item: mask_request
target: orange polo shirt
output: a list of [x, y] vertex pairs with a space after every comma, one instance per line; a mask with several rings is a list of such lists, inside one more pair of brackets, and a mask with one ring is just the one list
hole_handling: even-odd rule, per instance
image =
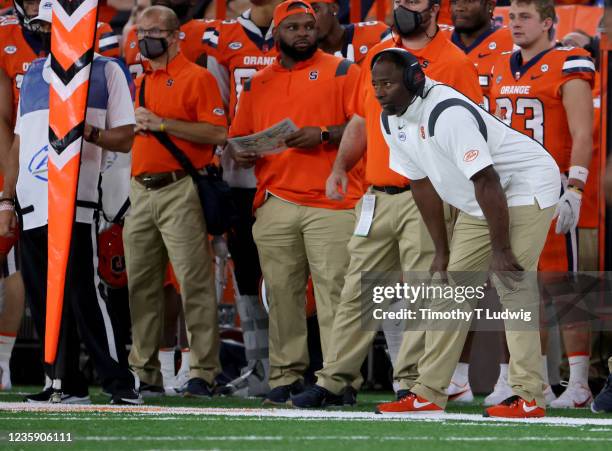
[[[189, 61], [180, 53], [171, 60], [166, 69], [161, 69], [146, 72], [145, 95], [145, 107], [160, 117], [191, 122], [205, 122], [219, 126], [227, 126], [225, 111], [215, 78], [205, 69]], [[132, 152], [132, 175], [173, 171], [183, 169], [166, 148], [159, 143], [155, 137], [149, 134], [136, 134]], [[185, 152], [196, 168], [202, 168], [211, 162], [214, 152], [213, 145], [199, 144], [169, 135], [176, 145]], [[143, 76], [136, 78], [136, 107], [140, 107], [139, 94]]]
[[[237, 111], [230, 130], [230, 137], [242, 136], [261, 131], [287, 118], [291, 119], [298, 128], [309, 126], [334, 126], [346, 123], [350, 117], [352, 95], [359, 77], [358, 65], [318, 50], [311, 59], [297, 64], [290, 70], [276, 62], [256, 73], [245, 85], [239, 100]], [[321, 144], [309, 149], [290, 148], [282, 152], [260, 158], [255, 167], [257, 190], [253, 208], [257, 209], [264, 201], [267, 193], [300, 205], [332, 209], [352, 209], [362, 194], [362, 168], [360, 164], [349, 173], [349, 182], [345, 199], [341, 202], [329, 200], [325, 194], [325, 184], [334, 163], [338, 149], [336, 145]]]
[[[371, 82], [371, 72], [370, 68], [373, 57], [382, 50], [393, 47], [403, 48], [400, 41], [390, 39], [375, 46], [371, 49], [362, 65], [363, 69], [359, 80], [359, 84], [353, 99], [353, 112], [366, 119], [367, 145], [365, 179], [370, 185], [387, 186], [404, 186], [409, 183], [408, 179], [391, 170], [389, 166], [389, 149], [382, 135], [380, 127], [380, 116], [382, 109], [376, 98]], [[475, 66], [465, 55], [444, 36], [439, 31], [433, 39], [423, 48], [418, 50], [407, 49], [417, 57], [426, 75], [432, 79], [450, 85], [477, 103], [482, 103], [482, 95]]]

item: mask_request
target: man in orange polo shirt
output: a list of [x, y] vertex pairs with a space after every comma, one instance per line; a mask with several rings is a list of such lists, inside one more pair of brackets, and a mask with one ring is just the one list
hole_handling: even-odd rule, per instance
[[[409, 180], [389, 168], [389, 150], [380, 131], [380, 116], [382, 109], [376, 98], [372, 87], [370, 67], [373, 56], [385, 48], [397, 47], [407, 49], [416, 56], [428, 77], [452, 86], [479, 104], [482, 99], [476, 69], [469, 59], [437, 30], [436, 18], [440, 7], [436, 0], [399, 0], [394, 11], [394, 39], [382, 42], [372, 48], [362, 66], [360, 81], [353, 100], [354, 113], [346, 129], [331, 173], [327, 181], [327, 196], [341, 202], [344, 197], [342, 192], [347, 180], [347, 172], [365, 156], [366, 160], [366, 180], [371, 186], [368, 201], [373, 211], [369, 217], [364, 200], [356, 207], [357, 221], [370, 219], [368, 228], [353, 236], [349, 242], [350, 262], [334, 324], [333, 348], [322, 370], [317, 373], [317, 385], [292, 400], [293, 405], [300, 407], [321, 407], [329, 404], [345, 387], [358, 385], [361, 367], [376, 333], [376, 327], [363, 328], [364, 312], [362, 301], [362, 272], [392, 273], [402, 271], [428, 271], [433, 259], [434, 246], [411, 195]], [[424, 331], [405, 331], [400, 346], [387, 339], [393, 363], [398, 397], [404, 397], [418, 377], [417, 363], [424, 350]]]
[[230, 132], [230, 136], [244, 136], [263, 130], [289, 117], [300, 129], [286, 139], [287, 149], [280, 153], [257, 158], [257, 155], [232, 152], [237, 162], [243, 166], [255, 165], [257, 190], [254, 201], [256, 221], [253, 227], [253, 234], [258, 250], [269, 306], [269, 349], [270, 371], [269, 383], [272, 388], [264, 403], [283, 404], [294, 394], [301, 392], [304, 372], [308, 367], [306, 318], [304, 306], [308, 272], [313, 280], [324, 361], [328, 359], [333, 320], [349, 258], [346, 246], [354, 226], [354, 205], [362, 194], [361, 167], [357, 167], [347, 175], [346, 197], [340, 202], [331, 201], [325, 197], [325, 178], [331, 167], [346, 123], [349, 117], [350, 100], [359, 76], [359, 68], [348, 61], [317, 50], [315, 13], [307, 2], [296, 0], [289, 0], [278, 5], [274, 11], [275, 42], [281, 54], [276, 62], [258, 72], [244, 86]]
[[[223, 144], [226, 137], [225, 111], [214, 77], [205, 69], [190, 62], [179, 52], [179, 22], [175, 12], [163, 6], [152, 6], [142, 13], [138, 31], [140, 51], [151, 61], [151, 70], [137, 79], [136, 137], [133, 148], [130, 196], [132, 209], [125, 222], [124, 235], [126, 263], [132, 320], [133, 345], [130, 355], [130, 364], [140, 377], [142, 395], [160, 395], [164, 393], [158, 353], [164, 301], [163, 282], [167, 262], [171, 262], [181, 289], [190, 348], [190, 378], [184, 390], [186, 396], [211, 396], [215, 377], [219, 373], [217, 310], [211, 257], [208, 245], [206, 226], [199, 198], [193, 182], [168, 150], [150, 132], [165, 132], [175, 145], [185, 153], [195, 168], [201, 169], [212, 161], [213, 146]], [[144, 104], [139, 100], [144, 94]]]

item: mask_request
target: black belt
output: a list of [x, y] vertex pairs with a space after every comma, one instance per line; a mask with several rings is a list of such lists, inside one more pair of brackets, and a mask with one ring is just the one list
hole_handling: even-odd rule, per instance
[[394, 195], [402, 193], [411, 190], [411, 188], [410, 183], [402, 187], [394, 186], [372, 186], [373, 189], [377, 191], [384, 192], [390, 195]]
[[148, 190], [154, 190], [162, 188], [187, 176], [187, 173], [183, 170], [179, 170], [175, 171], [159, 173], [147, 173], [138, 175], [133, 178], [142, 185]]

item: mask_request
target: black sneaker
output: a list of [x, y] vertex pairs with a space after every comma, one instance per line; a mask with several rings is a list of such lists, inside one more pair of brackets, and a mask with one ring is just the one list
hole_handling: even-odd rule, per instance
[[[60, 397], [60, 403], [65, 404], [91, 404], [91, 399], [87, 393], [79, 394], [71, 394], [69, 393], [57, 392]], [[49, 387], [44, 390], [36, 394], [26, 395], [24, 401], [28, 403], [49, 403], [54, 393], [53, 387]]]
[[408, 389], [401, 389], [396, 392], [396, 400], [398, 401], [412, 394], [412, 392]]
[[134, 389], [121, 389], [123, 390], [118, 390], [113, 394], [109, 404], [118, 405], [140, 405], [144, 403], [143, 398], [139, 392]]
[[594, 413], [612, 413], [612, 374], [610, 374], [604, 387], [601, 391], [595, 398], [591, 405], [591, 411]]
[[357, 390], [355, 389], [351, 386], [346, 386], [343, 392], [343, 405], [346, 406], [353, 406], [357, 404]]
[[141, 383], [139, 388], [140, 394], [143, 398], [158, 397], [162, 396], [166, 393], [162, 386], [153, 385], [145, 383]]
[[271, 390], [263, 401], [263, 405], [285, 405], [292, 395], [298, 395], [304, 391], [304, 387], [301, 381], [297, 380], [291, 384], [276, 387]]
[[344, 406], [344, 394], [337, 395], [322, 387], [317, 385], [313, 385], [301, 393], [291, 397], [291, 398], [288, 402], [289, 405], [300, 408], [322, 408], [330, 406]]
[[204, 397], [209, 398], [213, 396], [214, 387], [201, 378], [191, 378], [185, 385], [183, 392], [183, 396], [188, 397]]

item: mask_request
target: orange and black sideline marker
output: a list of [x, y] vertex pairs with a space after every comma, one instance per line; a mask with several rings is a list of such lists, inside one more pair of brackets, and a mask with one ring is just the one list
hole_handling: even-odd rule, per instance
[[75, 213], [81, 151], [91, 68], [97, 19], [98, 0], [51, 0], [53, 4], [51, 51], [51, 61], [52, 77], [49, 102], [49, 140], [50, 146], [48, 166], [48, 253], [47, 300], [45, 346], [45, 363], [54, 364], [57, 355], [64, 297], [66, 273], [70, 250], [71, 239]]

